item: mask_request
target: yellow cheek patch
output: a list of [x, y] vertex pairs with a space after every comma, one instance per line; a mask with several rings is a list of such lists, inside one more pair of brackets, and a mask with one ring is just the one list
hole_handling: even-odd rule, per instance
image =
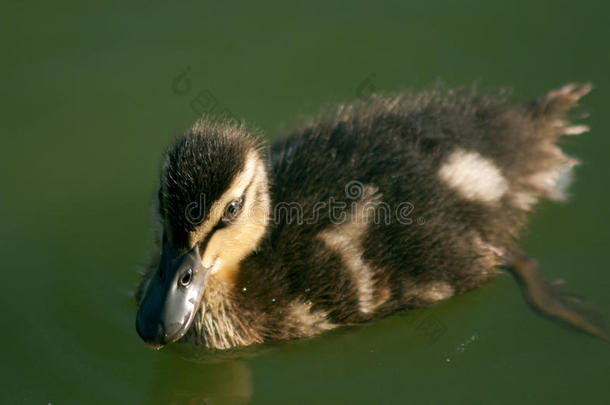
[[257, 162], [253, 176], [245, 198], [245, 204], [236, 220], [225, 227], [214, 232], [205, 249], [202, 259], [203, 265], [212, 269], [212, 276], [233, 284], [241, 261], [255, 250], [266, 229], [269, 211], [269, 202], [268, 189], [265, 168], [262, 162]]

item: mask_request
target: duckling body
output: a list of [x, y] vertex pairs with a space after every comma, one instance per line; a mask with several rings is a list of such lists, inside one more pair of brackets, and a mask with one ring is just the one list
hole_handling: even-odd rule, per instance
[[[159, 192], [158, 219], [164, 230], [160, 263], [155, 263], [144, 278], [138, 295], [141, 303], [137, 324], [140, 335], [154, 347], [182, 338], [218, 350], [278, 339], [291, 339], [314, 335], [339, 326], [370, 321], [403, 310], [425, 307], [488, 282], [518, 249], [516, 241], [529, 213], [539, 198], [562, 199], [564, 182], [576, 161], [564, 155], [555, 143], [562, 134], [584, 132], [588, 128], [568, 123], [565, 113], [591, 88], [587, 85], [568, 85], [524, 106], [511, 104], [500, 96], [479, 96], [471, 92], [433, 92], [417, 95], [375, 96], [325, 113], [280, 138], [266, 151], [244, 128], [203, 120], [176, 143], [165, 159]], [[187, 291], [180, 257], [200, 257], [202, 263], [189, 267], [194, 275], [206, 274], [186, 312], [171, 312], [172, 289]], [[173, 269], [165, 279], [161, 273], [164, 267]], [[172, 321], [179, 333], [168, 333]], [[199, 216], [190, 215], [198, 207]]]

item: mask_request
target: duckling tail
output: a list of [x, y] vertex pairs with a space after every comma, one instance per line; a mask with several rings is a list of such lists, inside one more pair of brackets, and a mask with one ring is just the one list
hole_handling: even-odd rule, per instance
[[567, 199], [569, 186], [571, 182], [573, 168], [579, 164], [578, 160], [566, 155], [559, 146], [558, 141], [563, 135], [575, 135], [590, 131], [588, 126], [571, 121], [571, 110], [577, 106], [579, 99], [588, 93], [592, 88], [591, 84], [568, 84], [558, 89], [551, 91], [535, 100], [527, 106], [526, 114], [531, 126], [518, 137], [522, 146], [519, 158], [510, 169], [514, 171], [514, 177], [518, 179], [512, 189], [516, 205], [526, 211], [530, 210], [540, 197], [561, 201]]
[[535, 310], [543, 315], [610, 342], [610, 335], [606, 322], [598, 311], [581, 298], [559, 291], [556, 285], [549, 283], [543, 279], [538, 270], [537, 261], [518, 251], [504, 256], [505, 263], [502, 267], [512, 273], [521, 287], [524, 295], [529, 303]]
[[558, 89], [550, 91], [545, 95], [536, 99], [530, 106], [530, 110], [535, 117], [551, 117], [560, 116], [577, 106], [579, 100], [591, 91], [593, 87], [591, 83], [569, 83]]

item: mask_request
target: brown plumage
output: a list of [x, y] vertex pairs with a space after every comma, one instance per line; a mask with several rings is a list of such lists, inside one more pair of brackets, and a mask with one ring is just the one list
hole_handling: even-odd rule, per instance
[[[571, 124], [566, 114], [589, 89], [590, 85], [568, 85], [524, 106], [509, 103], [502, 95], [478, 95], [473, 91], [433, 91], [421, 94], [375, 95], [366, 100], [342, 105], [324, 113], [282, 137], [267, 150], [245, 127], [203, 120], [176, 142], [167, 155], [160, 180], [158, 220], [163, 229], [161, 265], [152, 265], [142, 282], [137, 299], [141, 304], [136, 326], [143, 339], [156, 348], [180, 338], [219, 350], [279, 339], [307, 337], [339, 326], [366, 322], [403, 310], [424, 307], [483, 284], [499, 271], [498, 266], [512, 267], [518, 236], [538, 198], [562, 199], [564, 183], [576, 161], [564, 155], [555, 143], [562, 135], [584, 132], [589, 128]], [[560, 301], [551, 299], [537, 308], [576, 325], [569, 307], [559, 314], [551, 308]], [[544, 284], [536, 275], [523, 286], [531, 291]], [[176, 294], [189, 295], [190, 304], [176, 304]], [[518, 272], [532, 274], [526, 266], [517, 267]]]

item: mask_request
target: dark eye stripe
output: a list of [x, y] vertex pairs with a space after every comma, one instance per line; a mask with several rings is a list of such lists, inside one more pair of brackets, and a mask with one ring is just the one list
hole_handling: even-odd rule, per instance
[[199, 244], [200, 248], [200, 252], [204, 253], [211, 238], [216, 231], [225, 227], [227, 224], [221, 220], [214, 226], [214, 227], [205, 237]]
[[[212, 229], [199, 244], [201, 252], [205, 252], [208, 243], [215, 232], [228, 226], [230, 223], [223, 220], [224, 216], [218, 220], [218, 221]], [[241, 202], [237, 216], [240, 215], [242, 206], [245, 206], [246, 199], [246, 195], [252, 183], [253, 185], [254, 177], [247, 186], [244, 191], [240, 199]]]

